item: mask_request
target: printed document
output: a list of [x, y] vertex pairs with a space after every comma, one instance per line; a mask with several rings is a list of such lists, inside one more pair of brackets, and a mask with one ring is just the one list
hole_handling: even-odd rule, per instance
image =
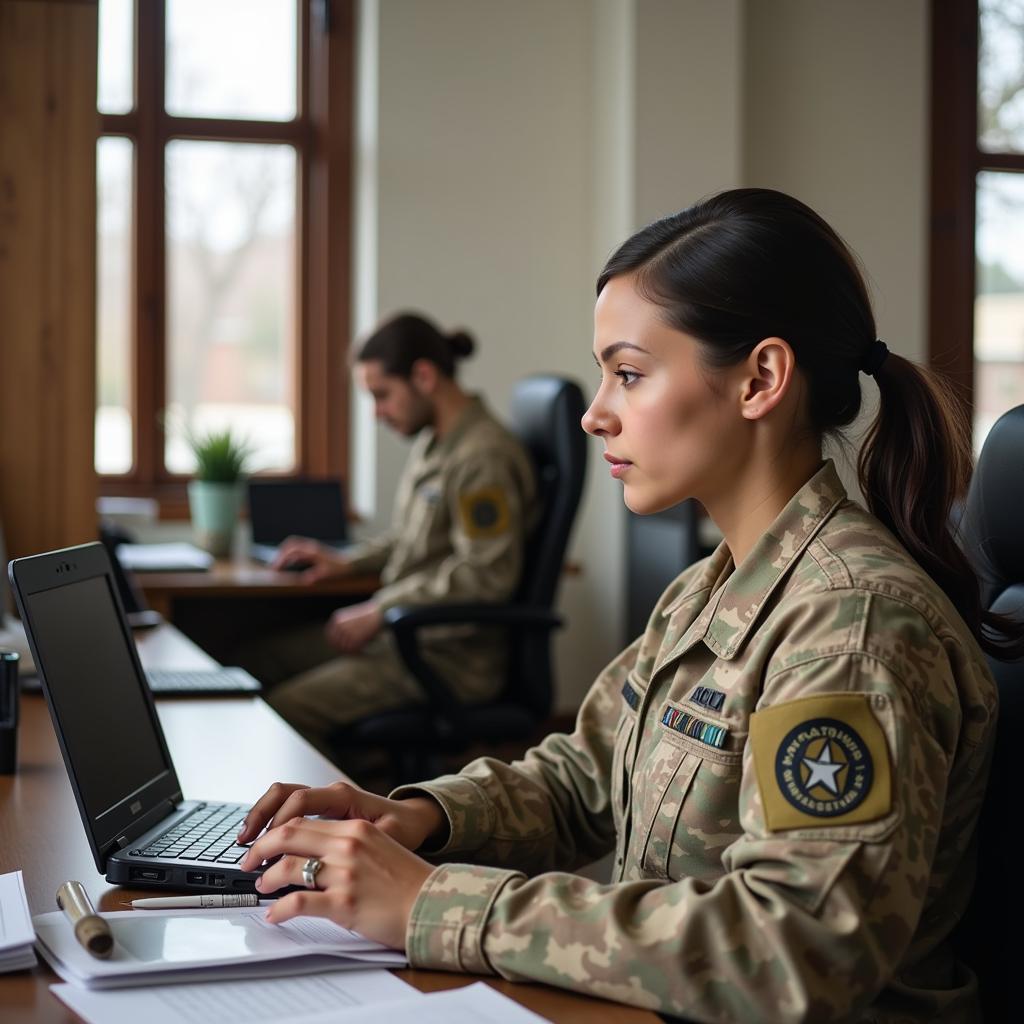
[[[376, 977], [390, 978], [400, 986], [392, 990], [399, 998], [379, 989], [368, 991], [347, 984], [365, 972], [298, 979], [161, 986], [154, 989], [111, 992], [88, 991], [67, 985], [52, 986], [51, 990], [90, 1024], [137, 1024], [141, 1018], [149, 1024], [240, 1024], [273, 1020], [282, 1024], [379, 1024], [383, 1018], [390, 1024], [543, 1024], [546, 1020], [481, 982], [450, 990], [422, 995], [384, 972], [374, 972]], [[401, 998], [402, 990], [412, 995]]]
[[22, 872], [17, 871], [0, 875], [0, 972], [32, 968], [37, 963], [33, 947], [35, 936], [26, 896]]
[[217, 910], [155, 911], [127, 911], [102, 914], [111, 927], [115, 944], [110, 959], [95, 959], [77, 942], [67, 917], [61, 912], [38, 915], [34, 918], [38, 950], [62, 979], [91, 988], [108, 988], [221, 978], [268, 977], [311, 973], [348, 967], [405, 967], [406, 956], [322, 918], [298, 917], [277, 926], [266, 921], [264, 907]]
[[52, 985], [50, 990], [76, 1013], [91, 1024], [215, 1024], [282, 1023], [303, 1022], [329, 1011], [337, 1018], [350, 1008], [423, 998], [416, 990], [387, 971], [377, 970], [352, 970], [294, 978], [178, 984], [108, 991], [90, 990], [67, 984]]

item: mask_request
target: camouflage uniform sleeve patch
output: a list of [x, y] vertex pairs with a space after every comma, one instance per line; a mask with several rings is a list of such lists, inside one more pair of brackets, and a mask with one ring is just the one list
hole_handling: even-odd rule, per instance
[[460, 495], [459, 500], [462, 525], [466, 534], [473, 539], [480, 539], [498, 536], [506, 532], [511, 524], [507, 497], [500, 487], [491, 487]]
[[884, 732], [870, 707], [870, 694], [827, 694], [795, 700], [756, 712], [750, 718], [750, 742], [767, 828], [772, 831], [840, 826], [874, 821], [888, 814], [892, 806], [892, 778], [889, 750]]

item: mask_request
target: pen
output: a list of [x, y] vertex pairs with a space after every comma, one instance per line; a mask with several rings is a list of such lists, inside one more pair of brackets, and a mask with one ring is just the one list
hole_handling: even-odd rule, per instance
[[210, 894], [204, 895], [147, 898], [132, 900], [130, 905], [135, 909], [171, 909], [253, 907], [258, 906], [258, 896], [254, 894]]
[[73, 925], [76, 939], [93, 957], [104, 958], [109, 956], [113, 948], [113, 937], [108, 923], [97, 914], [81, 882], [71, 880], [64, 883], [57, 891], [56, 898], [57, 905], [65, 914]]

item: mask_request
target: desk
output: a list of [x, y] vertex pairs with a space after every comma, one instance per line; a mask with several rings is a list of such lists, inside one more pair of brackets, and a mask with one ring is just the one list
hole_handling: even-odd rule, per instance
[[135, 577], [152, 607], [170, 620], [173, 616], [174, 602], [185, 599], [224, 599], [280, 598], [291, 599], [312, 596], [356, 600], [371, 593], [380, 586], [376, 574], [363, 574], [344, 576], [311, 584], [300, 582], [300, 573], [276, 572], [249, 559], [218, 559], [208, 572], [161, 572], [137, 573]]
[[311, 622], [325, 622], [337, 607], [366, 599], [379, 587], [379, 579], [374, 573], [344, 576], [311, 584], [303, 583], [298, 573], [277, 572], [244, 558], [217, 560], [208, 572], [136, 573], [136, 578], [150, 605], [222, 664], [236, 664], [241, 651], [257, 637]]
[[[146, 893], [113, 887], [98, 877], [42, 695], [25, 695], [22, 700], [19, 771], [15, 776], [0, 776], [0, 872], [22, 868], [31, 912], [35, 914], [53, 909], [55, 891], [65, 879], [81, 879], [100, 910], [119, 910], [124, 901]], [[157, 708], [185, 795], [203, 799], [253, 801], [278, 779], [321, 785], [337, 780], [338, 771], [307, 744], [258, 698], [160, 700]], [[494, 987], [554, 1022], [650, 1024], [659, 1020], [654, 1014], [537, 985], [518, 985], [494, 979]], [[74, 1022], [79, 1019], [47, 991], [57, 977], [42, 963], [32, 971], [0, 974], [0, 1005], [4, 1021]], [[140, 656], [147, 667], [197, 668], [210, 665], [210, 659], [174, 629], [166, 625], [139, 637]], [[470, 976], [403, 969], [397, 974], [424, 992], [453, 987], [476, 980]]]

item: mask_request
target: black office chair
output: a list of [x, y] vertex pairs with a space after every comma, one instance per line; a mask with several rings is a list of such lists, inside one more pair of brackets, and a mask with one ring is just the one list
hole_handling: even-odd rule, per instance
[[[394, 634], [402, 659], [428, 695], [428, 704], [369, 716], [342, 731], [335, 740], [341, 752], [356, 747], [388, 748], [395, 781], [422, 779], [435, 772], [440, 754], [461, 752], [474, 743], [488, 744], [531, 739], [552, 708], [551, 633], [563, 622], [553, 609], [569, 536], [584, 483], [587, 447], [580, 421], [586, 406], [578, 384], [555, 376], [539, 375], [526, 378], [514, 388], [510, 424], [534, 459], [542, 514], [527, 540], [522, 579], [513, 601], [501, 604], [445, 604], [423, 607], [395, 607], [384, 614]], [[418, 633], [422, 627], [457, 623], [506, 627], [509, 640], [509, 663], [505, 686], [494, 702], [468, 705], [458, 701], [447, 684], [421, 655]]]
[[[953, 937], [958, 954], [978, 974], [985, 1021], [1009, 1020], [1015, 1015], [1010, 1006], [1020, 1006], [1015, 974], [1020, 970], [1020, 944], [1010, 940], [1024, 914], [1024, 902], [1017, 879], [1020, 851], [1012, 837], [1014, 817], [1019, 806], [1018, 782], [1022, 776], [1015, 752], [1024, 728], [1024, 661], [1008, 662], [988, 659], [997, 684], [1000, 706], [993, 762], [980, 823], [977, 879], [969, 908]], [[1019, 406], [1004, 414], [991, 429], [980, 454], [966, 501], [962, 530], [963, 545], [980, 576], [984, 606], [1015, 619], [1024, 615], [1024, 529], [1020, 518], [1024, 503], [1024, 406]]]

